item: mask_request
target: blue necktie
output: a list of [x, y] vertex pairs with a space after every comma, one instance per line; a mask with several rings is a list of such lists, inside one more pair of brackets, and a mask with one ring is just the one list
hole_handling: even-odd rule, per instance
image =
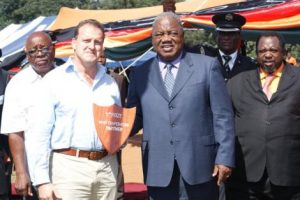
[[166, 72], [164, 80], [165, 86], [169, 96], [170, 97], [172, 93], [173, 88], [175, 81], [175, 79], [172, 73], [172, 71], [171, 71], [174, 66], [172, 64], [168, 63], [165, 67], [167, 68], [167, 72]]

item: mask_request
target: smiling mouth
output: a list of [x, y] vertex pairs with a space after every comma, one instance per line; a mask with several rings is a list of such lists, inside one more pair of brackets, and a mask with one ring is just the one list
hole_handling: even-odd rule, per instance
[[168, 51], [167, 52], [172, 50], [173, 49], [173, 45], [164, 45], [161, 47], [164, 51]]

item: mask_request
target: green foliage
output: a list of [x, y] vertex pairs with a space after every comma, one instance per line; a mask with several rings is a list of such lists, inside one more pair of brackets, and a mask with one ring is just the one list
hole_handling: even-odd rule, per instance
[[41, 0], [1, 0], [0, 5], [0, 28], [4, 27], [11, 23], [24, 23], [32, 20], [39, 16], [46, 16], [57, 15], [60, 8], [64, 6], [69, 7], [88, 8], [91, 0], [55, 0], [57, 1]]
[[185, 34], [184, 36], [185, 40], [185, 44], [188, 46], [193, 46], [199, 44], [205, 45], [208, 46], [216, 47], [216, 43], [214, 34], [212, 32], [206, 31], [202, 29], [194, 29], [192, 30], [185, 30]]

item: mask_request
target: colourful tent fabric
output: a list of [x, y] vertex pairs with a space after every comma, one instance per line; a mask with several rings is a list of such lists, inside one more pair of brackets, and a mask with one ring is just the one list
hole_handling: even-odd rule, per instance
[[30, 33], [37, 31], [46, 30], [53, 22], [56, 18], [55, 16], [43, 17], [45, 16], [41, 16], [28, 23], [22, 24], [12, 24], [1, 30], [0, 35], [0, 42], [1, 40], [0, 46], [3, 55], [1, 59], [2, 60], [6, 57], [10, 55], [14, 54], [23, 50], [26, 38], [27, 38]]
[[[53, 24], [49, 29], [53, 31], [55, 30], [68, 28], [76, 26], [81, 20], [92, 18], [92, 19], [96, 19], [102, 23], [118, 22], [122, 21], [131, 20], [139, 20], [145, 18], [152, 17], [156, 16], [162, 12], [163, 12], [162, 6], [151, 6], [153, 7], [137, 8], [128, 9], [108, 10], [87, 10], [73, 9], [65, 7], [61, 8], [56, 20]], [[180, 3], [176, 3], [176, 12], [181, 13], [191, 13], [196, 11], [214, 7], [216, 6], [230, 4], [230, 3], [245, 2], [245, 0], [221, 0], [223, 1], [217, 0], [188, 0]]]
[[[62, 7], [57, 17], [41, 17], [27, 24], [21, 25], [12, 25], [6, 28], [6, 34], [0, 32], [0, 39], [5, 42], [0, 44], [0, 48], [3, 48], [3, 54], [6, 56], [22, 49], [26, 36], [31, 32], [35, 30], [41, 29], [39, 22], [45, 22], [43, 28], [51, 32], [57, 41], [56, 46], [56, 57], [64, 57], [72, 55], [73, 51], [70, 44], [74, 31], [74, 26], [80, 21], [84, 19], [91, 18], [97, 19], [103, 23], [106, 31], [105, 50], [108, 58], [115, 60], [123, 60], [133, 58], [141, 54], [151, 47], [151, 27], [155, 16], [162, 12], [162, 6], [155, 6], [148, 8], [109, 10], [82, 10], [66, 8]], [[185, 28], [202, 28], [210, 31], [214, 31], [214, 25], [210, 19], [215, 13], [226, 12], [237, 12], [246, 17], [247, 21], [242, 32], [243, 36], [245, 40], [255, 40], [260, 32], [274, 30], [283, 34], [287, 42], [292, 43], [300, 43], [300, 0], [279, 0], [275, 1], [263, 0], [248, 1], [242, 0], [186, 0], [188, 1], [176, 4], [176, 12], [179, 14]]]
[[[215, 5], [215, 7], [210, 7], [206, 5], [200, 10], [193, 12], [188, 12], [176, 13], [179, 14], [185, 28], [202, 28], [210, 31], [214, 31], [214, 25], [211, 20], [212, 16], [216, 13], [225, 12], [237, 12], [246, 17], [247, 21], [242, 33], [245, 40], [255, 40], [260, 32], [274, 30], [282, 33], [285, 37], [287, 42], [294, 43], [300, 43], [299, 35], [300, 33], [300, 0], [272, 1], [263, 0], [249, 1], [234, 1], [229, 4], [224, 4], [224, 1], [210, 0], [211, 5]], [[137, 56], [148, 49], [151, 45], [151, 26], [154, 19], [151, 14], [151, 16], [145, 18], [132, 20], [125, 20], [107, 23], [104, 24], [106, 31], [105, 49], [109, 58], [116, 60], [120, 60]], [[70, 44], [65, 43], [67, 46], [58, 45], [61, 47], [57, 49], [57, 56], [65, 56], [72, 52], [70, 50]], [[62, 28], [68, 26], [60, 20], [59, 14], [57, 19], [50, 28], [52, 31], [54, 27]], [[66, 13], [66, 8], [61, 9], [62, 14], [60, 14], [66, 18], [68, 12], [75, 14], [69, 9]], [[55, 33], [59, 37], [61, 29]], [[72, 26], [67, 29], [72, 32]], [[81, 13], [80, 9], [75, 12]], [[98, 16], [100, 21], [102, 16]], [[199, 6], [199, 0], [198, 3], [195, 7]], [[86, 14], [87, 10], [82, 12]], [[201, 1], [205, 3], [209, 1]], [[83, 19], [90, 17], [86, 16]], [[176, 7], [181, 4], [176, 5]]]

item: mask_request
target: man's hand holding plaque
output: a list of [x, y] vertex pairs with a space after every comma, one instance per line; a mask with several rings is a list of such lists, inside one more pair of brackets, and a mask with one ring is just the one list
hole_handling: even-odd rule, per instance
[[93, 107], [94, 115], [94, 121], [98, 136], [100, 139], [104, 147], [108, 152], [109, 154], [113, 154], [117, 152], [126, 141], [130, 134], [135, 118], [136, 108], [123, 108], [115, 104], [107, 107], [95, 105], [94, 103]]

